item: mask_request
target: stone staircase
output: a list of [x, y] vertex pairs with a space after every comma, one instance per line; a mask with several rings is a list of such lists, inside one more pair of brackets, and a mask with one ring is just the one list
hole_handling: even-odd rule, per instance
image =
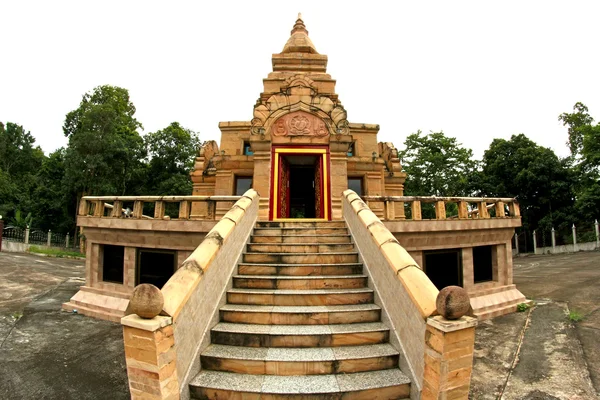
[[306, 399], [310, 398], [343, 399], [409, 399], [410, 381], [399, 369], [399, 354], [389, 343], [390, 329], [381, 322], [381, 308], [374, 304], [374, 291], [369, 288], [356, 250], [344, 222], [258, 222], [233, 281], [233, 288], [227, 292], [227, 304], [220, 309], [220, 322], [211, 330], [211, 343], [201, 355], [201, 371], [190, 383], [191, 397], [199, 399], [268, 399], [285, 398]]

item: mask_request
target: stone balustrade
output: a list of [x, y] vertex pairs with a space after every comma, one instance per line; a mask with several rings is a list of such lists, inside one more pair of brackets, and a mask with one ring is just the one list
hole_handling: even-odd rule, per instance
[[[259, 197], [257, 192], [251, 189], [242, 196], [211, 230], [199, 246], [182, 264], [161, 290], [164, 301], [161, 314], [151, 319], [144, 319], [133, 313], [121, 319], [124, 330], [124, 341], [129, 383], [132, 399], [170, 399], [189, 398], [189, 380], [200, 370], [199, 359], [200, 350], [210, 343], [210, 328], [218, 322], [218, 305], [222, 301], [225, 291], [257, 219]], [[189, 202], [203, 197], [199, 196], [170, 197], [171, 201]], [[215, 201], [231, 201], [231, 196], [210, 196]], [[107, 198], [88, 198], [89, 201], [104, 202]], [[136, 201], [147, 201], [150, 197], [135, 197]], [[137, 218], [141, 215], [138, 211]]]
[[[367, 273], [375, 288], [385, 315], [384, 321], [390, 324], [393, 333], [389, 340], [403, 355], [400, 362], [402, 371], [407, 372], [413, 383], [411, 387], [411, 398], [434, 399], [468, 399], [473, 356], [476, 319], [465, 315], [453, 321], [440, 316], [436, 303], [439, 291], [414, 259], [398, 242], [394, 236], [363, 200], [375, 199], [381, 201], [380, 197], [361, 198], [351, 190], [343, 192], [343, 215], [361, 255]], [[394, 201], [412, 202], [417, 208], [423, 200], [435, 203], [440, 216], [444, 215], [443, 208], [450, 198], [393, 197], [388, 199], [388, 210]], [[503, 210], [507, 200], [516, 205], [512, 199], [497, 199], [495, 203], [487, 199], [478, 199], [481, 208], [485, 203], [486, 218], [490, 218], [487, 203], [500, 204], [497, 210]], [[518, 206], [513, 206], [511, 211], [518, 214]], [[457, 198], [466, 204], [470, 198]], [[468, 211], [461, 214], [469, 219]]]
[[[479, 219], [502, 218], [520, 218], [520, 209], [517, 201], [513, 198], [454, 197], [418, 196], [363, 196], [362, 199], [371, 207], [375, 209], [375, 205], [384, 206], [379, 216], [386, 221], [401, 220], [415, 220], [434, 219], [438, 220], [453, 219]], [[430, 219], [423, 212], [424, 205], [431, 205], [434, 212], [430, 213]]]
[[[216, 219], [217, 203], [226, 203], [228, 208], [233, 203], [239, 200], [242, 196], [86, 196], [81, 199], [78, 214], [81, 217], [131, 218], [136, 219], [157, 219], [161, 220], [170, 219], [188, 220], [193, 219], [205, 219], [212, 220]], [[177, 211], [175, 215], [167, 215], [166, 210], [168, 204], [174, 204]], [[192, 212], [192, 205], [198, 205], [197, 209], [204, 210], [201, 214], [195, 216]], [[145, 215], [144, 210], [152, 210], [152, 215]]]

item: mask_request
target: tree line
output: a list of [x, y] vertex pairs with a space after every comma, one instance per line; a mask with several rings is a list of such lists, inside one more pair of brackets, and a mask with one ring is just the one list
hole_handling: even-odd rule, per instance
[[34, 137], [20, 125], [10, 122], [0, 124], [0, 213], [6, 221], [5, 225], [24, 227], [28, 225], [44, 231], [51, 230], [58, 233], [75, 232], [76, 212], [79, 199], [85, 195], [147, 195], [192, 194], [192, 185], [189, 175], [200, 144], [198, 134], [174, 122], [165, 128], [142, 136], [139, 132], [144, 128], [134, 115], [136, 110], [126, 89], [106, 85], [97, 87], [91, 92], [84, 95], [78, 108], [68, 113], [63, 126], [64, 135], [68, 138], [68, 145], [53, 152], [46, 156], [40, 147], [36, 146]]
[[522, 218], [522, 231], [528, 234], [535, 230], [549, 232], [553, 228], [565, 235], [570, 234], [572, 225], [590, 227], [595, 219], [600, 219], [600, 124], [595, 124], [586, 105], [576, 102], [572, 113], [564, 113], [557, 117], [567, 129], [566, 139], [571, 153], [567, 158], [559, 158], [551, 149], [538, 145], [523, 134], [514, 135], [509, 139], [494, 139], [481, 160], [474, 159], [472, 150], [465, 148], [453, 138], [445, 136], [442, 131], [424, 134], [420, 131], [408, 136], [404, 144], [404, 149], [399, 153], [408, 176], [405, 185], [405, 195], [515, 197], [519, 201]]
[[[174, 122], [163, 129], [142, 136], [143, 125], [135, 118], [135, 108], [126, 89], [105, 85], [84, 94], [79, 107], [66, 115], [63, 130], [69, 144], [46, 156], [28, 131], [16, 123], [0, 123], [0, 213], [9, 225], [23, 226], [32, 225], [37, 229], [66, 233], [75, 231], [75, 220], [78, 201], [83, 195], [154, 195], [191, 194], [192, 186], [189, 176], [200, 142], [198, 134]], [[516, 197], [520, 203], [524, 230], [530, 232], [537, 229], [548, 230], [554, 227], [565, 232], [573, 224], [592, 221], [600, 217], [600, 124], [595, 124], [585, 104], [576, 103], [572, 112], [557, 116], [567, 129], [567, 139], [571, 155], [561, 159], [550, 149], [538, 145], [523, 134], [513, 135], [510, 140], [494, 139], [481, 160], [475, 160], [472, 151], [442, 132], [424, 134], [420, 131], [408, 136], [400, 153], [404, 170], [409, 174], [404, 189], [408, 195]]]

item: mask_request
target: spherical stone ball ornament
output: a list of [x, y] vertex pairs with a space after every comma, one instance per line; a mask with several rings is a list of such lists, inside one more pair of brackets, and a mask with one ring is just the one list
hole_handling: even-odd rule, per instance
[[140, 318], [151, 319], [158, 315], [162, 311], [164, 300], [162, 293], [157, 287], [151, 284], [140, 284], [134, 288], [130, 301], [130, 307], [131, 311], [139, 316]]
[[436, 306], [438, 313], [448, 320], [453, 320], [458, 319], [465, 315], [470, 310], [470, 301], [467, 292], [464, 288], [457, 286], [447, 286], [440, 291], [436, 299]]

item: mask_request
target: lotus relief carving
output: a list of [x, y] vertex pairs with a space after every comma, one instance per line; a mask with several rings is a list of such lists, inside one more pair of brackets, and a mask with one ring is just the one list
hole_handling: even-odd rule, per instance
[[273, 135], [278, 136], [325, 136], [329, 134], [328, 129], [324, 121], [314, 116], [302, 113], [293, 113], [282, 117], [274, 124], [271, 131]]

